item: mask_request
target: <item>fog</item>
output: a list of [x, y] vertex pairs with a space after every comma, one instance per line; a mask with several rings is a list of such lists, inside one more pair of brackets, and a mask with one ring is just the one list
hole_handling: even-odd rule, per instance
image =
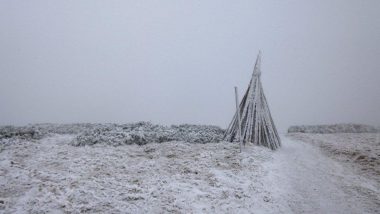
[[274, 120], [281, 131], [294, 124], [320, 124], [350, 122], [380, 125], [380, 1], [375, 0], [359, 1], [354, 0], [330, 1], [129, 1], [24, 1], [4, 0], [0, 2], [0, 125], [21, 125], [32, 123], [114, 122], [119, 123], [146, 121], [162, 124], [192, 123], [197, 124], [213, 124], [226, 128], [235, 110], [233, 86], [238, 86], [241, 97], [248, 85], [258, 51], [262, 51], [262, 82]]

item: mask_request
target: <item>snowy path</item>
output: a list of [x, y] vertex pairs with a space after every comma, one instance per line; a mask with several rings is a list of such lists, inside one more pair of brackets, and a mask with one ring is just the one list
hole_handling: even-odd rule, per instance
[[324, 155], [318, 147], [302, 142], [283, 137], [283, 147], [273, 154], [273, 160], [268, 162], [264, 166], [269, 172], [264, 181], [264, 186], [272, 195], [274, 202], [284, 205], [279, 209], [284, 213], [378, 213], [378, 201], [368, 201], [368, 196], [363, 190], [366, 188], [375, 188], [369, 184], [372, 182], [360, 176], [356, 175], [350, 170], [343, 167], [340, 163], [335, 161]]

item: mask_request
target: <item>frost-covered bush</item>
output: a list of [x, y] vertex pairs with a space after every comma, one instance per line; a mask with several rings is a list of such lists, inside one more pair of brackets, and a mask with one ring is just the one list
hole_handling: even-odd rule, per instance
[[372, 126], [359, 124], [335, 124], [333, 125], [308, 125], [296, 126], [292, 126], [288, 129], [288, 133], [319, 133], [323, 134], [334, 133], [375, 133], [380, 131], [376, 128]]
[[224, 130], [216, 126], [198, 125], [190, 125], [186, 124], [169, 126], [155, 125], [148, 122], [140, 122], [136, 123], [126, 124], [121, 125], [115, 124], [37, 124], [20, 127], [8, 126], [0, 127], [0, 143], [11, 142], [17, 142], [14, 140], [37, 140], [42, 138], [51, 134], [73, 134], [78, 136], [70, 143], [76, 146], [97, 144], [102, 143], [116, 146], [126, 144], [136, 144], [141, 145], [153, 142], [183, 141], [193, 143], [199, 143], [218, 142], [222, 140]]
[[223, 137], [224, 132], [225, 131], [220, 128], [216, 126], [202, 125], [195, 125], [183, 124], [185, 125], [174, 126], [174, 125], [170, 127], [174, 132], [173, 138], [178, 141], [184, 141], [192, 143], [198, 143], [217, 142], [221, 141]]
[[14, 142], [37, 140], [41, 139], [46, 136], [50, 134], [77, 134], [94, 129], [98, 125], [94, 124], [34, 124], [30, 125], [17, 127], [15, 126], [0, 126], [0, 144], [8, 144]]
[[8, 141], [11, 139], [33, 140], [37, 140], [42, 138], [44, 135], [37, 129], [33, 127], [28, 126], [22, 127], [7, 126], [3, 126], [1, 127], [0, 128], [0, 141], [3, 142]]
[[43, 124], [34, 124], [30, 126], [40, 131], [41, 133], [46, 134], [51, 134], [49, 133], [58, 134], [78, 134], [91, 130], [99, 124], [82, 123], [66, 124], [54, 124], [47, 123]]
[[156, 125], [146, 122], [140, 122], [138, 123], [127, 124], [121, 125], [111, 124], [97, 125], [97, 127], [91, 130], [86, 131], [76, 137], [71, 143], [71, 144], [75, 146], [92, 145], [100, 143], [117, 146], [117, 145], [130, 144], [136, 144], [141, 145], [154, 142], [158, 143], [172, 141], [184, 141], [192, 143], [199, 143], [218, 142], [222, 140], [224, 131], [220, 128], [215, 126], [197, 125], [187, 125], [169, 126]]

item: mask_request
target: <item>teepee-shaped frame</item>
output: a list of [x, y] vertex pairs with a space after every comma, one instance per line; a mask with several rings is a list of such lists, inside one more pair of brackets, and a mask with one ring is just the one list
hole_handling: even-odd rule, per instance
[[[268, 147], [273, 150], [274, 150], [281, 146], [281, 141], [272, 118], [266, 98], [264, 94], [260, 78], [261, 74], [261, 52], [259, 52], [255, 65], [252, 78], [248, 88], [239, 106], [241, 126], [241, 135], [243, 143], [250, 142], [256, 145], [260, 145]], [[224, 136], [224, 140], [232, 142], [238, 138], [239, 121], [237, 117], [237, 113], [236, 112]]]

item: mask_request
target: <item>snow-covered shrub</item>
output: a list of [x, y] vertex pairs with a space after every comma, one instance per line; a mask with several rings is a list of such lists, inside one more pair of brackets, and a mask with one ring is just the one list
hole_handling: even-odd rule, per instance
[[174, 132], [173, 138], [178, 141], [184, 141], [192, 143], [198, 143], [217, 142], [221, 141], [223, 137], [224, 132], [225, 131], [220, 128], [216, 126], [202, 125], [193, 125], [186, 124], [182, 125], [176, 126], [171, 126], [171, 130], [172, 128]]
[[22, 140], [26, 141], [33, 140], [38, 140], [50, 134], [79, 134], [93, 129], [100, 126], [100, 124], [89, 124], [85, 123], [81, 124], [82, 123], [74, 124], [51, 124], [48, 123], [44, 124], [35, 124], [17, 127], [15, 126], [0, 126], [0, 144], [7, 144], [14, 141], [14, 142]]
[[0, 143], [7, 141], [7, 142], [11, 142], [16, 139], [23, 140], [38, 140], [45, 136], [52, 134], [73, 134], [78, 136], [70, 143], [75, 146], [90, 145], [101, 143], [112, 145], [136, 144], [141, 145], [153, 142], [162, 143], [160, 142], [179, 141], [183, 141], [193, 143], [199, 143], [218, 142], [222, 140], [224, 132], [221, 128], [215, 126], [199, 125], [188, 125], [190, 124], [167, 126], [157, 125], [147, 122], [137, 122], [139, 123], [122, 124], [124, 125], [114, 124], [37, 124], [20, 127], [8, 126], [0, 127]]
[[82, 123], [66, 124], [55, 124], [45, 123], [43, 124], [34, 124], [29, 126], [33, 127], [33, 128], [38, 130], [42, 133], [47, 134], [51, 133], [56, 134], [78, 134], [91, 130], [99, 124]]
[[372, 126], [359, 124], [334, 124], [332, 125], [308, 125], [296, 126], [292, 126], [288, 129], [288, 133], [319, 133], [323, 134], [334, 133], [375, 133], [380, 131], [376, 128]]
[[182, 125], [165, 126], [152, 124], [148, 122], [140, 122], [138, 123], [134, 123], [121, 125], [113, 124], [99, 124], [96, 128], [84, 132], [76, 137], [71, 143], [71, 144], [75, 146], [92, 145], [100, 143], [117, 146], [117, 145], [130, 144], [136, 144], [141, 145], [154, 142], [159, 143], [171, 141], [183, 141], [193, 143], [199, 143], [218, 142], [222, 140], [224, 130], [216, 126], [196, 125], [190, 125], [186, 124]]
[[4, 126], [0, 127], [0, 143], [10, 142], [10, 141], [14, 139], [27, 140], [36, 140], [41, 139], [44, 135], [37, 129], [29, 126], [21, 127], [7, 126]]

